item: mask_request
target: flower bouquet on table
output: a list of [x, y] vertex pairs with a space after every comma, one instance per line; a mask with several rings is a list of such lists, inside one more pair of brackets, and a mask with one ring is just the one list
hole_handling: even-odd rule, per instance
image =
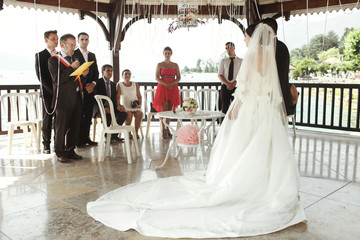
[[174, 113], [181, 112], [183, 112], [183, 114], [190, 115], [194, 115], [196, 113], [198, 106], [196, 99], [192, 98], [185, 98], [183, 102], [183, 107], [179, 109], [175, 110], [174, 109]]

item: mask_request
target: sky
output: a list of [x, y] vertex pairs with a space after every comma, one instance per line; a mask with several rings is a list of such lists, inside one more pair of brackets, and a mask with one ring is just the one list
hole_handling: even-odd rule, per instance
[[[222, 24], [218, 24], [216, 20], [210, 20], [205, 24], [195, 28], [185, 29], [179, 29], [169, 34], [167, 30], [171, 20], [153, 19], [151, 24], [147, 24], [147, 20], [140, 20], [130, 27], [122, 44], [120, 52], [120, 69], [131, 69], [133, 73], [138, 72], [155, 73], [156, 64], [164, 59], [162, 53], [164, 47], [169, 46], [173, 49], [172, 61], [178, 63], [181, 70], [185, 66], [196, 67], [196, 62], [199, 58], [205, 60], [211, 59], [217, 61], [224, 52], [226, 42], [231, 41], [235, 43], [237, 55], [241, 57], [245, 55], [246, 49], [242, 32], [234, 23], [224, 20]], [[107, 42], [101, 29], [93, 19], [86, 17], [82, 21], [77, 14], [71, 14], [30, 9], [9, 6], [0, 11], [0, 20], [2, 27], [0, 38], [0, 77], [10, 71], [30, 72], [29, 78], [36, 79], [34, 68], [34, 54], [44, 49], [45, 45], [43, 38], [43, 32], [54, 29], [58, 30], [59, 37], [66, 33], [71, 33], [76, 36], [80, 32], [87, 32], [90, 36], [90, 43], [88, 49], [96, 54], [99, 68], [104, 64], [111, 63], [111, 53]], [[289, 22], [278, 20], [279, 25], [278, 34], [279, 39], [285, 42], [290, 50], [303, 45], [315, 35], [334, 30], [341, 37], [345, 27], [360, 28], [360, 9], [346, 12], [341, 11], [325, 14], [316, 14], [291, 17]], [[153, 81], [153, 74], [148, 76], [144, 81]], [[241, 22], [246, 26], [246, 20]], [[107, 19], [102, 20], [107, 24]]]

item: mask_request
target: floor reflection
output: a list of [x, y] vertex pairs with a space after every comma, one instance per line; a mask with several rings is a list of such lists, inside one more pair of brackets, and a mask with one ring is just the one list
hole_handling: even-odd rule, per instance
[[[99, 161], [98, 147], [90, 147], [76, 150], [85, 159], [68, 164], [58, 163], [54, 154], [46, 155], [35, 153], [35, 147], [25, 147], [21, 134], [16, 134], [14, 142], [14, 155], [7, 155], [7, 136], [0, 136], [0, 239], [159, 239], [150, 237], [146, 238], [133, 231], [122, 232], [113, 230], [87, 216], [86, 207], [87, 202], [92, 201], [112, 190], [131, 183], [178, 175], [194, 173], [203, 174], [203, 166], [197, 149], [183, 149], [181, 154], [176, 158], [170, 158], [163, 168], [155, 171], [155, 166], [160, 165], [164, 159], [169, 145], [169, 140], [162, 140], [158, 126], [151, 130], [150, 138], [140, 139], [141, 156], [136, 157], [134, 145], [131, 146], [132, 150], [133, 163], [128, 165], [123, 143], [111, 143], [109, 157], [99, 156], [104, 161]], [[360, 140], [355, 137], [298, 130], [293, 138], [291, 129], [289, 139], [292, 144], [301, 175], [300, 199], [308, 218], [308, 224], [295, 226], [264, 237], [269, 240], [276, 239], [340, 239], [355, 240], [360, 234], [355, 222], [360, 220], [360, 185], [358, 160]], [[265, 239], [261, 236], [241, 239]], [[342, 227], [347, 228], [346, 232], [336, 231]], [[208, 163], [209, 151], [203, 160]]]

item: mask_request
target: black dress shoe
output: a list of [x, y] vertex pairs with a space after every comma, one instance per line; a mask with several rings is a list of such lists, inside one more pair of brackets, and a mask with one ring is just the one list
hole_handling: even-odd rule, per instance
[[80, 148], [85, 148], [86, 146], [86, 144], [84, 143], [81, 143], [77, 144], [77, 147]]
[[98, 144], [99, 143], [89, 140], [86, 142], [89, 146], [97, 146]]
[[125, 140], [122, 138], [120, 138], [117, 136], [113, 137], [110, 139], [118, 142], [122, 142]]
[[73, 151], [71, 151], [68, 153], [68, 158], [70, 159], [79, 160], [83, 159], [81, 158], [83, 157], [77, 154]]
[[44, 154], [50, 154], [50, 146], [44, 146], [43, 151]]
[[58, 157], [57, 160], [62, 163], [71, 163], [71, 161], [68, 157], [64, 156], [62, 157]]

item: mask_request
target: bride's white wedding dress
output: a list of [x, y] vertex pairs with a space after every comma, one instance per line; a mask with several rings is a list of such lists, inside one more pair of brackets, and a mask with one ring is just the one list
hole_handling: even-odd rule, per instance
[[147, 236], [206, 238], [249, 236], [264, 234], [277, 231], [305, 220], [305, 214], [299, 203], [298, 196], [299, 173], [287, 135], [282, 100], [275, 62], [275, 35], [268, 26], [260, 24], [255, 31], [250, 42], [249, 48], [242, 65], [234, 100], [216, 138], [211, 154], [206, 176], [198, 175], [171, 177], [127, 185], [104, 195], [94, 202], [89, 202], [87, 206], [88, 213], [97, 220], [110, 227], [123, 231], [133, 229]]

